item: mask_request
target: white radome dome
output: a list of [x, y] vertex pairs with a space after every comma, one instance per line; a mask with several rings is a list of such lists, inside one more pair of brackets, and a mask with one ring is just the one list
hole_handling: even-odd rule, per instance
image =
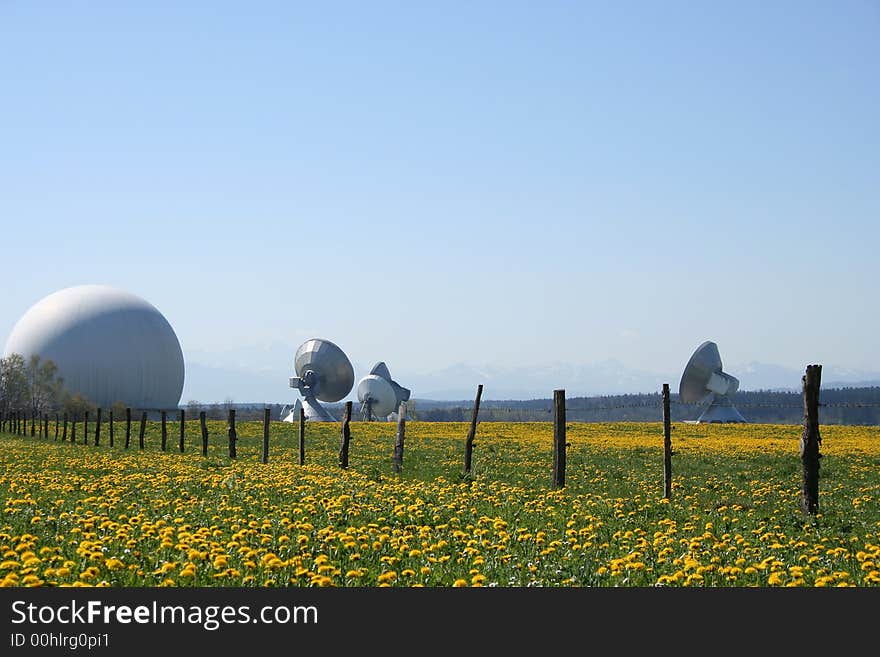
[[118, 401], [135, 409], [177, 409], [182, 392], [185, 372], [183, 355], [177, 336], [166, 318], [150, 303], [128, 292], [104, 285], [83, 285], [63, 289], [47, 296], [31, 307], [15, 325], [5, 344], [4, 357], [16, 353], [27, 359], [33, 354], [54, 361], [64, 382], [64, 388], [72, 393], [78, 392], [100, 407], [108, 408]]

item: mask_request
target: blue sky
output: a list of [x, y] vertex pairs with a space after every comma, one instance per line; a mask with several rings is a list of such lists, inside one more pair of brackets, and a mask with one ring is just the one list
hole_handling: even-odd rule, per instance
[[143, 296], [168, 316], [186, 353], [211, 354], [281, 343], [295, 347], [307, 337], [329, 337], [360, 363], [385, 359], [394, 370], [424, 372], [458, 362], [512, 365], [557, 361], [588, 363], [612, 358], [649, 372], [678, 370], [701, 341], [715, 339], [726, 361], [761, 361], [799, 368], [813, 362], [879, 371], [880, 120], [880, 2], [865, 0], [833, 2], [460, 2], [34, 3], [0, 0], [0, 217], [7, 282], [0, 311], [0, 335], [6, 336], [28, 307], [56, 289], [83, 283], [109, 283]]

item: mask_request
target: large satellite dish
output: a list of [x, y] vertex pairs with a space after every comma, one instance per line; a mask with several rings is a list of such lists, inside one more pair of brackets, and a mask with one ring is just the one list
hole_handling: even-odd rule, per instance
[[708, 407], [696, 421], [702, 423], [747, 422], [734, 406], [731, 399], [738, 389], [739, 383], [738, 379], [724, 372], [718, 348], [714, 342], [706, 341], [693, 353], [684, 370], [680, 383], [679, 396], [682, 401], [688, 403], [701, 403], [711, 401]]
[[[340, 401], [351, 391], [354, 381], [354, 371], [351, 363], [343, 351], [331, 341], [319, 338], [306, 340], [298, 349], [294, 358], [294, 368], [296, 376], [289, 379], [289, 387], [298, 389], [302, 395], [301, 406], [304, 410], [306, 420], [336, 422], [335, 418], [322, 406], [320, 402], [331, 403]], [[284, 420], [291, 422], [298, 421], [299, 406], [295, 404]]]
[[401, 386], [391, 379], [390, 372], [384, 362], [378, 362], [372, 368], [369, 375], [365, 376], [358, 382], [357, 391], [358, 400], [361, 404], [361, 412], [364, 420], [371, 421], [376, 418], [387, 418], [397, 412], [402, 402], [409, 400], [411, 391]]

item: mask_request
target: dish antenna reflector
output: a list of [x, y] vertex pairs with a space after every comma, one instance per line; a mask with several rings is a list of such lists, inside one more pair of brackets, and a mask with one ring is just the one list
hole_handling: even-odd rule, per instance
[[357, 391], [358, 400], [361, 404], [361, 413], [365, 421], [371, 421], [375, 418], [387, 418], [398, 411], [401, 403], [409, 400], [411, 391], [401, 386], [391, 379], [390, 372], [384, 362], [378, 362], [373, 367], [369, 375], [365, 376], [358, 382]]
[[[303, 398], [297, 401], [305, 411], [306, 420], [336, 422], [335, 418], [322, 406], [320, 402], [331, 403], [341, 400], [351, 391], [354, 381], [354, 371], [351, 363], [343, 351], [331, 341], [319, 338], [306, 340], [298, 349], [294, 358], [294, 368], [296, 376], [289, 379], [289, 387], [298, 389]], [[291, 422], [298, 421], [299, 406], [295, 405], [283, 420]]]
[[738, 389], [739, 383], [738, 379], [722, 371], [722, 363], [717, 345], [713, 342], [706, 341], [693, 353], [684, 370], [680, 383], [679, 396], [682, 401], [688, 403], [701, 403], [711, 399], [709, 407], [697, 418], [699, 423], [747, 422], [733, 405], [731, 399]]

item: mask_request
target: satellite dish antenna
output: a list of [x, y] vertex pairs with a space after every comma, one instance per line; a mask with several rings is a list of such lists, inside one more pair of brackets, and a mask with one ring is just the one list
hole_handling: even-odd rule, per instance
[[722, 371], [722, 363], [717, 345], [713, 342], [706, 341], [693, 353], [684, 370], [680, 383], [679, 396], [682, 401], [688, 403], [701, 403], [711, 399], [710, 405], [696, 421], [701, 423], [747, 422], [733, 405], [731, 399], [738, 389], [739, 383], [738, 379]]
[[[289, 379], [289, 387], [298, 389], [303, 398], [301, 404], [307, 421], [325, 421], [336, 422], [335, 418], [322, 406], [320, 402], [331, 403], [341, 400], [351, 391], [354, 381], [354, 371], [351, 363], [343, 351], [331, 341], [319, 338], [306, 340], [298, 349], [294, 358], [294, 368], [296, 376]], [[298, 421], [299, 406], [295, 405], [284, 421]]]
[[299, 415], [300, 411], [303, 407], [301, 400], [297, 399], [292, 406], [284, 405], [281, 410], [280, 415], [283, 422], [299, 422]]
[[402, 402], [409, 400], [411, 391], [401, 386], [391, 379], [390, 372], [384, 362], [378, 362], [372, 368], [369, 375], [365, 376], [358, 382], [357, 391], [358, 400], [361, 404], [361, 412], [365, 421], [371, 421], [375, 418], [388, 417], [397, 412]]

